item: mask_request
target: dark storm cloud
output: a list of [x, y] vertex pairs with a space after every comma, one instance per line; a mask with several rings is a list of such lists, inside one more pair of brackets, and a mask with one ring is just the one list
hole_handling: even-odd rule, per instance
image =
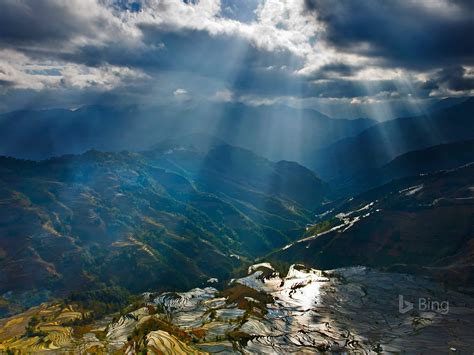
[[347, 76], [348, 75], [350, 75], [356, 71], [356, 68], [352, 66], [343, 63], [339, 63], [335, 63], [327, 64], [321, 67], [321, 71], [331, 73]]
[[374, 96], [383, 93], [388, 93], [398, 91], [403, 91], [404, 88], [397, 86], [395, 82], [391, 80], [371, 80], [369, 84], [363, 80], [337, 78], [312, 81], [308, 81], [305, 77], [298, 77], [286, 72], [267, 72], [256, 75], [254, 73], [245, 71], [239, 75], [234, 83], [234, 91], [239, 94], [252, 94], [258, 96], [270, 95], [271, 96], [292, 96], [302, 98], [309, 98], [313, 97], [324, 98], [349, 98], [369, 96]]
[[29, 2], [31, 3], [8, 1], [2, 5], [2, 11], [0, 11], [0, 41], [4, 44], [12, 45], [26, 43], [33, 43], [37, 44], [46, 41], [54, 41], [67, 39], [71, 36], [76, 34], [80, 26], [70, 22], [69, 10], [68, 7], [59, 7], [56, 3], [38, 0]]
[[207, 31], [197, 30], [190, 30], [172, 31], [152, 26], [140, 26], [143, 36], [143, 42], [152, 47], [161, 48], [150, 64], [156, 67], [164, 67], [179, 70], [199, 71], [204, 74], [222, 76], [234, 71], [238, 71], [242, 69], [255, 70], [272, 66], [279, 66], [288, 65], [290, 70], [295, 70], [303, 64], [303, 60], [286, 50], [272, 52], [255, 46], [247, 39], [232, 35], [211, 35]]
[[372, 80], [369, 85], [363, 80], [354, 80], [336, 79], [334, 80], [322, 81], [313, 83], [311, 88], [307, 95], [308, 97], [315, 96], [313, 97], [336, 98], [349, 98], [369, 96], [374, 96], [383, 93], [396, 91], [399, 89], [393, 81], [389, 80]]
[[[84, 13], [85, 8], [81, 8], [80, 2], [76, 0], [68, 2], [56, 0], [25, 0], [21, 1], [11, 0], [6, 0], [1, 3], [0, 20], [0, 43], [4, 46], [18, 46], [33, 45], [36, 47], [65, 44], [70, 40], [80, 35], [85, 36], [96, 36], [98, 32], [103, 31], [112, 24], [107, 18], [99, 13], [96, 13], [97, 9], [93, 8], [89, 8], [90, 14]], [[56, 47], [55, 50], [60, 51], [62, 47]]]
[[330, 63], [322, 66], [317, 70], [307, 77], [309, 80], [316, 79], [328, 79], [340, 77], [347, 77], [352, 75], [362, 68], [359, 66], [338, 62]]
[[[160, 48], [153, 53], [147, 52], [136, 57], [135, 65], [146, 68], [147, 72], [165, 70], [178, 72], [182, 71], [222, 80], [236, 95], [275, 96], [319, 97], [350, 98], [378, 94], [382, 92], [396, 91], [397, 87], [392, 80], [373, 80], [368, 87], [363, 80], [345, 79], [340, 78], [354, 73], [361, 68], [338, 62], [325, 65], [316, 73], [311, 76], [298, 75], [294, 72], [304, 65], [304, 60], [288, 51], [282, 50], [274, 52], [255, 47], [248, 40], [234, 36], [222, 35], [211, 35], [205, 31], [188, 30], [177, 32], [172, 32], [152, 26], [140, 26], [143, 33], [143, 41], [151, 47]], [[130, 58], [123, 59], [124, 54], [106, 55], [106, 58], [114, 58], [112, 64], [121, 65], [130, 62]], [[94, 58], [101, 58], [96, 53], [87, 57]], [[329, 80], [314, 81], [315, 78]], [[192, 42], [192, 46], [186, 45]]]
[[437, 81], [431, 80], [427, 80], [427, 81], [420, 83], [419, 87], [421, 90], [425, 90], [429, 91], [438, 89], [439, 87], [439, 85], [435, 82]]
[[[438, 73], [425, 82], [410, 77], [412, 93], [426, 98], [431, 91], [446, 88], [457, 91], [474, 89], [464, 67], [472, 62], [474, 43], [469, 33], [474, 31], [471, 17], [474, 1], [453, 0], [452, 4], [462, 9], [446, 15], [411, 1], [344, 1], [304, 0], [305, 12], [301, 12], [302, 2], [277, 3], [260, 0], [222, 1], [210, 10], [198, 12], [199, 1], [109, 0], [3, 0], [0, 15], [0, 83], [1, 102], [0, 110], [27, 105], [73, 106], [95, 102], [109, 103], [167, 99], [178, 100], [172, 93], [179, 88], [186, 91], [191, 98], [214, 100], [218, 91], [228, 90], [233, 98], [252, 96], [267, 98], [289, 97], [308, 98], [347, 98], [390, 95], [397, 92], [402, 96], [409, 93], [394, 80], [376, 80], [355, 74], [367, 68], [408, 68], [420, 73]], [[316, 17], [325, 24], [325, 31], [306, 31]], [[318, 40], [323, 44], [322, 51], [329, 47], [337, 50], [329, 55], [313, 56], [319, 49]], [[262, 24], [259, 11], [264, 5], [271, 5]], [[298, 9], [293, 13], [305, 18], [292, 19], [288, 10]], [[357, 54], [353, 57], [338, 55], [342, 52]], [[61, 80], [53, 81], [52, 76], [65, 76]]]
[[[290, 80], [290, 72], [297, 70], [304, 64], [303, 59], [287, 50], [270, 51], [257, 47], [248, 39], [232, 34], [211, 35], [207, 30], [199, 30], [152, 24], [137, 24], [137, 28], [140, 32], [140, 38], [135, 41], [123, 42], [114, 38], [115, 23], [107, 13], [91, 15], [82, 13], [80, 0], [67, 3], [57, 0], [25, 0], [15, 2], [9, 1], [4, 5], [5, 11], [0, 12], [0, 43], [39, 61], [56, 60], [67, 63], [82, 64], [92, 68], [110, 65], [137, 68], [151, 74], [167, 71], [186, 72], [218, 78], [228, 82], [258, 80], [258, 76], [271, 75], [262, 70], [267, 67], [286, 67], [283, 80]], [[112, 8], [133, 12], [141, 10], [141, 3], [119, 0], [111, 3]], [[250, 16], [258, 4], [259, 0], [247, 0], [245, 4], [245, 13]], [[71, 40], [80, 36], [85, 39], [67, 50], [62, 50], [71, 44]], [[104, 44], [95, 42], [97, 35], [112, 38]], [[273, 72], [272, 76], [279, 76], [279, 72]], [[232, 2], [222, 2], [229, 7]], [[165, 3], [159, 3], [163, 7], [170, 6]], [[238, 10], [234, 3], [232, 9]], [[116, 38], [120, 39], [119, 32]]]
[[[295, 88], [312, 86], [302, 77], [293, 73], [303, 65], [303, 59], [288, 51], [282, 50], [274, 52], [255, 47], [246, 39], [235, 36], [225, 35], [210, 35], [207, 31], [191, 30], [172, 31], [154, 26], [148, 25], [141, 25], [142, 40], [145, 45], [134, 50], [125, 50], [119, 45], [110, 45], [106, 47], [88, 46], [79, 47], [73, 54], [65, 53], [61, 59], [97, 67], [106, 64], [137, 67], [152, 75], [163, 72], [187, 73], [194, 75], [206, 76], [221, 81], [241, 93], [246, 89], [249, 93], [268, 94], [295, 94]], [[188, 81], [193, 81], [191, 75]], [[310, 92], [307, 87], [305, 91]]]
[[469, 77], [465, 74], [468, 74], [466, 69], [460, 66], [452, 66], [454, 67], [445, 68], [439, 71], [436, 75], [436, 80], [440, 83], [445, 85], [450, 90], [455, 91], [459, 91], [474, 90], [474, 72]]
[[474, 36], [473, 1], [453, 1], [442, 7], [435, 7], [430, 3], [421, 1], [417, 3], [410, 1], [388, 0], [384, 1], [370, 0], [351, 1], [347, 0], [336, 1], [326, 0], [305, 0], [306, 10], [311, 13], [326, 26], [325, 38], [329, 44], [344, 51], [380, 58], [388, 66], [399, 66], [408, 68], [421, 69], [459, 64], [473, 63], [474, 53]]

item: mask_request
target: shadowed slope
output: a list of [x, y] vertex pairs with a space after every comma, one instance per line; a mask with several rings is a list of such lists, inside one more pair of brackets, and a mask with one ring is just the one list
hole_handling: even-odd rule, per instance
[[[0, 158], [0, 268], [5, 271], [0, 276], [0, 289], [2, 293], [9, 291], [28, 291], [37, 288], [47, 288], [60, 293], [76, 289], [94, 288], [100, 285], [120, 285], [134, 292], [149, 289], [182, 289], [200, 284], [212, 276], [223, 280], [244, 259], [265, 253], [294, 239], [309, 220], [312, 209], [320, 206], [328, 189], [312, 172], [294, 163], [274, 163], [245, 150], [226, 145], [216, 147], [207, 153], [181, 149], [149, 152], [144, 154], [88, 152], [79, 156], [68, 156], [37, 162]], [[303, 195], [295, 184], [310, 192]], [[240, 260], [230, 254], [241, 255]]]

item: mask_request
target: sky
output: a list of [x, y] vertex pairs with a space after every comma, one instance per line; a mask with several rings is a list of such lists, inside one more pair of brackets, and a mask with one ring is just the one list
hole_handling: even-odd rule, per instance
[[147, 105], [237, 102], [255, 106], [281, 104], [297, 107], [311, 107], [335, 117], [367, 116], [381, 120], [395, 116], [406, 108], [415, 110], [434, 100], [447, 97], [469, 96], [474, 94], [474, 3], [470, 0], [359, 0], [355, 1], [313, 0], [138, 0], [0, 0], [0, 112], [29, 108], [76, 107], [93, 104], [128, 105]]

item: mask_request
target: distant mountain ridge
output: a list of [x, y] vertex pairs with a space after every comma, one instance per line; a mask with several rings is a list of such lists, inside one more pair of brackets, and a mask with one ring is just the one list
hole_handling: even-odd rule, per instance
[[310, 163], [310, 157], [306, 153], [341, 139], [358, 133], [376, 122], [369, 119], [357, 119], [353, 120], [333, 119], [314, 110], [293, 108], [281, 105], [265, 106], [249, 106], [237, 103], [215, 104], [202, 104], [191, 106], [179, 104], [147, 108], [135, 106], [127, 107], [88, 106], [73, 110], [60, 109], [31, 111], [23, 110], [0, 115], [0, 155], [32, 159], [42, 159], [65, 154], [79, 154], [91, 149], [97, 149], [102, 151], [141, 150], [146, 149], [161, 140], [166, 140], [196, 133], [212, 135], [230, 144], [249, 149], [262, 156], [272, 160], [289, 160]]
[[438, 170], [452, 169], [469, 163], [474, 162], [474, 140], [467, 140], [458, 142], [439, 145], [416, 151], [412, 151], [399, 156], [387, 164], [382, 167], [382, 174], [388, 175], [394, 178], [403, 176], [407, 176], [432, 172]]
[[453, 169], [474, 162], [474, 140], [467, 140], [458, 142], [438, 145], [423, 149], [408, 152], [397, 157], [388, 163], [381, 167], [368, 170], [339, 182], [336, 194], [346, 196], [354, 193], [358, 193], [398, 178], [413, 176], [430, 173], [442, 170]]
[[316, 152], [314, 156], [315, 162], [310, 167], [326, 180], [338, 180], [350, 177], [381, 166], [388, 163], [398, 156], [411, 151], [423, 149], [432, 146], [466, 140], [474, 139], [474, 98], [469, 98], [461, 103], [432, 113], [424, 116], [400, 118], [375, 125], [353, 137], [344, 139]]

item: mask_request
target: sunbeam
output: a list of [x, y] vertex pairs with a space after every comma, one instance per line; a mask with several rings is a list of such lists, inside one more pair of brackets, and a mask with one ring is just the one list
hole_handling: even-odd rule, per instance
[[472, 2], [461, 0], [359, 1], [279, 0], [0, 0], [0, 299], [0, 353], [200, 354], [425, 353], [472, 353], [474, 346], [474, 119], [474, 27]]

